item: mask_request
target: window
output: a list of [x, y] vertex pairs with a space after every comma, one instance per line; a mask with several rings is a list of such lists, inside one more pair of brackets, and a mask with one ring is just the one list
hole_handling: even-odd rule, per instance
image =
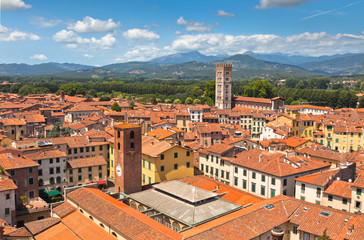
[[53, 164], [53, 159], [51, 158], [50, 160], [49, 158], [50, 164]]
[[178, 168], [178, 164], [174, 164], [174, 169], [177, 170]]
[[201, 164], [201, 170], [203, 173], [204, 169], [204, 164]]
[[190, 151], [187, 151], [186, 154], [186, 156], [190, 156]]
[[[86, 147], [86, 152], [89, 152], [89, 147]], [[118, 149], [120, 149], [120, 143], [118, 143]]]
[[355, 205], [355, 209], [356, 208], [360, 209], [361, 207], [361, 202], [360, 201], [356, 201]]
[[317, 188], [316, 195], [317, 198], [321, 198], [321, 188]]
[[102, 166], [100, 165], [98, 168], [98, 170], [102, 170]]
[[328, 195], [328, 201], [333, 201], [333, 196], [332, 195]]
[[261, 177], [261, 181], [264, 182], [265, 182], [265, 175], [262, 175]]
[[178, 158], [178, 153], [176, 153], [178, 152], [174, 153], [174, 158]]
[[361, 195], [362, 192], [360, 188], [357, 188], [356, 194], [359, 195]]
[[59, 175], [56, 179], [57, 183], [61, 183], [61, 177]]
[[271, 178], [271, 184], [274, 185], [275, 185], [275, 181], [276, 179], [275, 178]]
[[74, 154], [77, 154], [78, 150], [77, 152], [77, 148], [74, 149]]
[[99, 179], [103, 178], [102, 177], [102, 173], [99, 173]]
[[226, 172], [226, 179], [230, 179], [229, 176], [230, 172]]
[[56, 173], [60, 173], [61, 172], [60, 167], [56, 167]]
[[263, 195], [264, 197], [265, 193], [265, 187], [263, 186], [261, 186], [261, 195]]
[[145, 169], [145, 159], [142, 159], [142, 165]]
[[78, 173], [82, 173], [82, 168], [78, 168]]
[[293, 226], [293, 233], [296, 234], [298, 233], [298, 227], [297, 226]]
[[287, 184], [287, 179], [283, 179], [283, 186], [286, 186]]
[[275, 189], [271, 189], [271, 198], [275, 196], [276, 190]]
[[56, 163], [59, 163], [60, 161], [60, 159], [58, 158], [56, 158]]
[[255, 179], [256, 179], [256, 173], [254, 171], [252, 174], [252, 178]]
[[92, 174], [89, 174], [88, 177], [89, 180], [92, 180]]
[[103, 146], [99, 146], [99, 150], [102, 151], [103, 150]]
[[42, 176], [43, 175], [42, 170], [43, 169], [39, 169], [38, 172], [38, 176]]
[[8, 192], [6, 195], [6, 200], [10, 199], [10, 194]]
[[142, 177], [142, 182], [145, 183], [145, 174], [143, 174]]
[[151, 170], [151, 162], [148, 162], [148, 169]]
[[161, 172], [165, 171], [164, 170], [164, 166], [161, 166], [160, 169]]
[[247, 187], [247, 180], [243, 180], [243, 188], [246, 189]]
[[235, 173], [238, 173], [238, 169], [239, 168], [235, 167]]
[[305, 185], [303, 182], [301, 185], [301, 193], [303, 193], [304, 195], [305, 191]]
[[92, 167], [88, 167], [88, 171], [91, 172], [92, 171]]
[[342, 200], [342, 204], [345, 205], [347, 205], [347, 198], [343, 198]]
[[13, 177], [15, 174], [15, 170], [10, 170], [10, 173]]
[[135, 134], [134, 131], [131, 131], [130, 134], [130, 139], [134, 139], [135, 138]]
[[49, 170], [50, 174], [54, 174], [54, 168], [50, 168]]
[[164, 154], [161, 154], [160, 156], [160, 160], [164, 160]]
[[34, 183], [34, 179], [32, 177], [28, 179], [28, 183], [29, 185], [33, 185]]
[[221, 171], [221, 178], [224, 178], [224, 173], [225, 173], [222, 169]]
[[151, 184], [151, 177], [148, 177], [148, 184]]
[[81, 154], [82, 153], [84, 152], [84, 148], [82, 146], [80, 149]]
[[105, 228], [105, 227], [102, 223], [98, 224], [103, 228]]
[[10, 208], [5, 208], [5, 215], [9, 215], [10, 213]]
[[78, 177], [78, 181], [82, 181], [82, 176], [80, 174]]
[[71, 182], [73, 182], [73, 177], [70, 177], [69, 180]]
[[33, 173], [33, 168], [31, 167], [28, 169], [29, 173]]
[[186, 167], [189, 168], [190, 168], [190, 162], [186, 162]]
[[237, 186], [238, 186], [238, 177], [234, 177], [234, 185]]
[[322, 204], [321, 203], [321, 202], [317, 200], [314, 202], [318, 205]]
[[209, 166], [206, 165], [206, 173], [210, 172], [209, 171]]
[[287, 190], [283, 190], [283, 195], [287, 196]]
[[252, 183], [252, 192], [255, 192], [256, 191], [255, 187], [256, 189], [256, 184], [254, 183]]
[[114, 232], [112, 232], [112, 235], [117, 238], [117, 234]]
[[301, 196], [300, 199], [301, 200], [305, 201], [305, 197], [303, 196]]

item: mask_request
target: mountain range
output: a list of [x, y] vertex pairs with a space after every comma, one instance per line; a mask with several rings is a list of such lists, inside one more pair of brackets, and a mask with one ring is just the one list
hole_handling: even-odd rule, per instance
[[214, 78], [215, 74], [215, 65], [218, 63], [233, 63], [233, 78], [240, 78], [261, 77], [265, 78], [280, 77], [309, 77], [327, 75], [339, 75], [364, 74], [364, 54], [348, 54], [328, 56], [313, 57], [309, 56], [287, 55], [279, 53], [273, 54], [261, 54], [250, 52], [230, 56], [226, 55], [210, 56], [204, 55], [197, 51], [192, 52], [173, 54], [153, 59], [146, 62], [135, 61], [122, 63], [117, 63], [98, 67], [69, 63], [56, 63], [52, 62], [34, 65], [22, 64], [0, 64], [0, 75], [51, 75], [75, 77], [103, 77], [107, 76], [124, 77], [167, 78], [185, 79], [200, 78]]

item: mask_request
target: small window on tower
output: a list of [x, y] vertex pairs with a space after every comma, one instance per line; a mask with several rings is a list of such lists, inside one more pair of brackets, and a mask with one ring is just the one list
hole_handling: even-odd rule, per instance
[[131, 146], [131, 150], [134, 150], [134, 143], [131, 143], [130, 148]]
[[120, 150], [120, 143], [118, 143], [118, 150]]
[[118, 138], [120, 138], [120, 131], [118, 131]]
[[134, 139], [134, 131], [131, 131], [130, 134], [130, 139]]

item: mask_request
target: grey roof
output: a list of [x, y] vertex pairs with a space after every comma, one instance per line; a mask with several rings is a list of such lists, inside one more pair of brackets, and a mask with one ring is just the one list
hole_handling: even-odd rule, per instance
[[[156, 189], [148, 190], [132, 194], [129, 196], [133, 199], [175, 219], [191, 226], [214, 218], [221, 215], [227, 214], [242, 208], [240, 205], [221, 199], [217, 194], [200, 189], [178, 181], [172, 181], [167, 185], [164, 183], [155, 185]], [[191, 196], [195, 196], [195, 192], [201, 192], [208, 192], [195, 199], [205, 199], [205, 201], [198, 203], [192, 203], [179, 196], [187, 195], [194, 200]], [[160, 186], [165, 189], [169, 189], [172, 188], [174, 194], [167, 194], [164, 190], [160, 191]], [[189, 189], [192, 193], [187, 193]], [[206, 196], [214, 196], [208, 198]], [[180, 194], [176, 193], [180, 192]], [[184, 186], [181, 185], [188, 185]]]
[[217, 194], [212, 192], [201, 189], [182, 182], [181, 181], [173, 180], [175, 181], [170, 181], [153, 185], [154, 188], [172, 195], [185, 200], [189, 202], [194, 203], [218, 196], [217, 195]]

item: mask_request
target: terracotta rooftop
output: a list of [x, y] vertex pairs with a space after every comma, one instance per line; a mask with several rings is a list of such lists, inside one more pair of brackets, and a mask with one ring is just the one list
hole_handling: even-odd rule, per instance
[[352, 191], [351, 187], [353, 184], [353, 183], [337, 180], [336, 180], [331, 183], [331, 185], [323, 192], [331, 195], [340, 196], [346, 198], [351, 199]]
[[6, 153], [4, 154], [0, 154], [0, 166], [6, 170], [22, 168], [40, 166], [37, 163], [25, 157], [15, 157], [11, 154], [10, 153]]
[[13, 190], [17, 189], [17, 187], [13, 181], [12, 179], [4, 178], [0, 178], [0, 192], [2, 191], [6, 191]]
[[45, 150], [32, 153], [29, 153], [25, 155], [27, 157], [33, 160], [41, 160], [45, 159], [56, 158], [67, 157], [67, 155], [66, 153], [61, 151], [58, 149], [52, 149], [50, 150]]
[[95, 166], [106, 165], [107, 163], [105, 159], [102, 155], [97, 155], [99, 156], [85, 158], [81, 158], [68, 160], [68, 163], [71, 168], [78, 168], [91, 167]]
[[141, 127], [137, 124], [131, 123], [122, 123], [115, 125], [114, 128], [119, 128], [123, 129], [128, 128], [137, 128]]

